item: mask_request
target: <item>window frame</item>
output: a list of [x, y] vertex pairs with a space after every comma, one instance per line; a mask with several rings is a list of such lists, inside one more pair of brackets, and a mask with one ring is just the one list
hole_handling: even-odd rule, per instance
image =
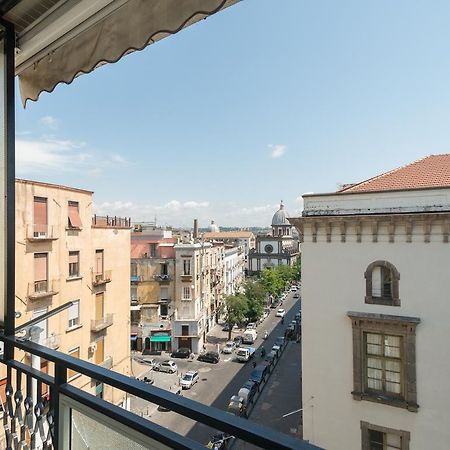
[[400, 450], [409, 450], [410, 446], [410, 432], [402, 430], [398, 430], [386, 427], [376, 425], [363, 421], [360, 422], [361, 432], [361, 450], [370, 450], [369, 430], [376, 431], [380, 432], [384, 434], [390, 434], [397, 435], [401, 437], [401, 446]]
[[[399, 286], [400, 274], [394, 265], [388, 261], [382, 260], [378, 260], [369, 264], [364, 274], [366, 286], [365, 304], [376, 304], [390, 306], [401, 306], [401, 302], [399, 296]], [[381, 273], [383, 269], [390, 271], [392, 279], [391, 284], [391, 296], [373, 296], [373, 271], [376, 267], [380, 267]]]
[[[191, 288], [187, 286], [183, 286], [183, 292], [182, 299], [185, 300], [192, 300], [192, 297]], [[187, 296], [186, 298], [185, 294], [187, 291], [189, 294], [188, 298]]]
[[[67, 381], [69, 382], [81, 376], [82, 374], [73, 370], [69, 368], [67, 370]], [[80, 346], [78, 346], [72, 348], [68, 350], [67, 354], [71, 356], [75, 357], [79, 359], [81, 358], [81, 353]], [[78, 356], [73, 355], [76, 352], [78, 352]]]
[[70, 309], [75, 307], [77, 303], [78, 310], [77, 323], [72, 325], [71, 324], [71, 320], [76, 320], [68, 318], [68, 330], [71, 330], [80, 327], [80, 300], [78, 299], [76, 300], [72, 300], [72, 301], [74, 304], [68, 308], [68, 316], [70, 316], [70, 312], [69, 314]]
[[[417, 402], [416, 369], [416, 326], [420, 323], [420, 319], [416, 317], [397, 316], [381, 314], [356, 312], [351, 311], [347, 313], [352, 322], [353, 360], [353, 388], [352, 395], [355, 401], [366, 400], [407, 409], [412, 412], [417, 412], [419, 406]], [[381, 392], [367, 389], [366, 384], [366, 361], [365, 334], [369, 332], [398, 336], [402, 336], [402, 346], [401, 351], [404, 356], [402, 360], [402, 368], [403, 378], [402, 395], [386, 392]]]
[[[69, 267], [68, 278], [79, 278], [80, 276], [80, 251], [76, 250], [74, 251], [69, 251]], [[70, 260], [71, 253], [72, 254], [76, 254], [77, 256], [77, 262], [75, 263], [71, 263]], [[75, 265], [76, 263], [77, 270], [77, 271], [76, 275], [71, 274], [71, 265]]]

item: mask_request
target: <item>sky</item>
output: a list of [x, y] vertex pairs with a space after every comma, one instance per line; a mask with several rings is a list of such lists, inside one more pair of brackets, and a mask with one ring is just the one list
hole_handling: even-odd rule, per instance
[[37, 103], [29, 102], [25, 111], [16, 98], [17, 176], [93, 190], [95, 213], [132, 217], [132, 221], [152, 221], [156, 218], [159, 225], [188, 226], [198, 217], [201, 228], [213, 221], [222, 226], [268, 226], [282, 199], [291, 217], [301, 215], [303, 193], [334, 192], [340, 184], [360, 181], [431, 154], [450, 153], [450, 30], [448, 26], [450, 2], [417, 0], [376, 0], [244, 0], [222, 12], [119, 61], [77, 78], [71, 85], [58, 85], [52, 94], [43, 93]]

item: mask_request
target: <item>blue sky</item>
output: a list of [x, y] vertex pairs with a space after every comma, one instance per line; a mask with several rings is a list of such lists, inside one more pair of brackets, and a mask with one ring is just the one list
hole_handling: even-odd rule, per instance
[[220, 225], [248, 226], [268, 225], [281, 198], [292, 216], [301, 212], [301, 194], [307, 192], [331, 192], [340, 184], [359, 181], [433, 153], [450, 152], [450, 32], [448, 26], [450, 2], [392, 0], [365, 1], [355, 0], [245, 0], [225, 11], [145, 49], [76, 79], [71, 86], [60, 86], [23, 110], [17, 99], [17, 176], [93, 190], [96, 212], [130, 216], [135, 220], [152, 220], [156, 214], [159, 224], [190, 225], [196, 216], [204, 227], [213, 219]]

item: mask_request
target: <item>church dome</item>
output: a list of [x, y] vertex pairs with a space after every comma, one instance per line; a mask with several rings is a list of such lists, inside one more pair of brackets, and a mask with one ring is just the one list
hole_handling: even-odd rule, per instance
[[209, 228], [210, 233], [211, 232], [220, 232], [220, 230], [217, 224], [216, 225], [213, 219]]
[[289, 216], [287, 212], [284, 208], [283, 202], [281, 200], [280, 208], [274, 215], [272, 219], [272, 226], [290, 226], [290, 224], [288, 220], [288, 216]]

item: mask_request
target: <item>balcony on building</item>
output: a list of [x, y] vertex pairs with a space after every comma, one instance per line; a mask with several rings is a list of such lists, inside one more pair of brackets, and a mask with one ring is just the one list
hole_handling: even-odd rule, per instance
[[54, 226], [45, 224], [29, 224], [26, 228], [26, 237], [28, 241], [33, 242], [52, 241], [58, 239], [58, 237]]
[[92, 285], [94, 286], [98, 286], [111, 282], [112, 278], [112, 271], [110, 270], [104, 270], [103, 272], [97, 273], [93, 270], [92, 271]]
[[111, 369], [113, 366], [113, 360], [112, 356], [106, 356], [104, 360], [98, 365], [101, 367], [107, 369]]
[[102, 216], [94, 215], [92, 218], [92, 227], [97, 228], [123, 228], [127, 229], [131, 228], [131, 218], [123, 218], [115, 216]]
[[91, 331], [94, 332], [98, 332], [103, 330], [107, 328], [113, 324], [113, 314], [105, 314], [104, 316], [98, 319], [92, 319], [91, 322]]
[[168, 282], [172, 281], [172, 277], [168, 274], [158, 274], [153, 276], [156, 281], [163, 282]]
[[143, 281], [143, 277], [139, 275], [131, 275], [130, 278], [131, 283], [137, 283], [141, 281]]
[[28, 296], [27, 294], [28, 299], [33, 300], [41, 299], [42, 298], [56, 295], [59, 291], [59, 279], [52, 279], [50, 280], [43, 280], [31, 282], [28, 285]]
[[42, 345], [51, 349], [55, 350], [59, 348], [61, 340], [61, 336], [62, 335], [58, 334], [51, 333], [48, 337], [43, 340]]
[[180, 277], [181, 277], [181, 281], [191, 282], [192, 280], [192, 274], [181, 274]]

